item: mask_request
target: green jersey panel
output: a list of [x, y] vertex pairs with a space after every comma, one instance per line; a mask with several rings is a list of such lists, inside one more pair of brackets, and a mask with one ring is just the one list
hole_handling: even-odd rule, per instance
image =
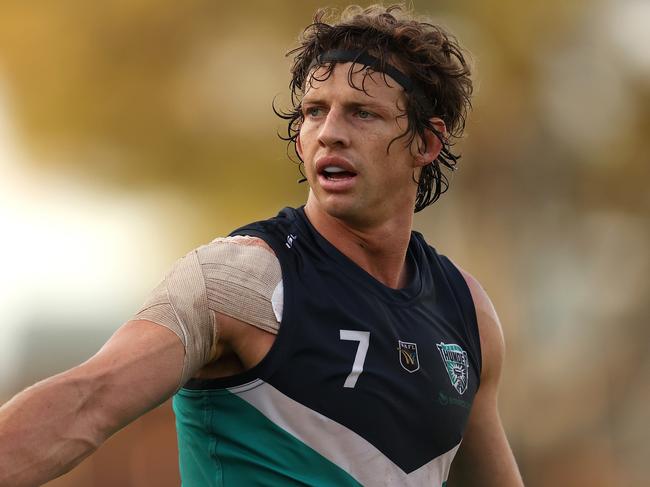
[[[173, 399], [178, 435], [182, 487], [262, 486], [266, 487], [295, 486], [360, 486], [358, 482], [343, 470], [268, 419], [250, 404], [226, 390], [196, 392], [182, 389]], [[218, 414], [213, 406], [215, 403], [219, 403]]]

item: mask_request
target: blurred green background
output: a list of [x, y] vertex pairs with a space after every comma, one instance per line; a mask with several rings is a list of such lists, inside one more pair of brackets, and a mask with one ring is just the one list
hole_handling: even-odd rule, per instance
[[[273, 215], [284, 206], [302, 204], [307, 191], [277, 134], [286, 128], [272, 113], [271, 103], [288, 106], [288, 61], [284, 56], [322, 2], [242, 2], [143, 0], [29, 2], [4, 0], [0, 5], [0, 316], [0, 400], [4, 401], [26, 386], [88, 358], [134, 312], [176, 257], [247, 222]], [[502, 319], [508, 348], [500, 402], [504, 423], [528, 486], [643, 486], [650, 477], [650, 349], [650, 191], [646, 188], [650, 179], [650, 2], [646, 0], [467, 1], [414, 1], [415, 10], [450, 28], [473, 55], [476, 89], [474, 109], [459, 147], [463, 155], [448, 194], [416, 217], [416, 226], [434, 246], [474, 274], [489, 292]], [[74, 471], [49, 486], [170, 486], [179, 484], [172, 416], [168, 403], [120, 433]]]

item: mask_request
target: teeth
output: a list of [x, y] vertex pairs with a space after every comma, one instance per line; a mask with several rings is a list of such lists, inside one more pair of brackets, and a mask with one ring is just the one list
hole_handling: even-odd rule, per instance
[[345, 169], [339, 167], [333, 166], [331, 166], [324, 169], [324, 172], [329, 173], [338, 173], [345, 172]]

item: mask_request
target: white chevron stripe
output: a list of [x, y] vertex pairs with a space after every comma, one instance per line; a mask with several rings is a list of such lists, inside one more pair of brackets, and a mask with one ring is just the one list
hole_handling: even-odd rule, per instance
[[293, 400], [262, 380], [258, 380], [228, 390], [253, 406], [274, 423], [344, 470], [364, 486], [392, 486], [419, 487], [424, 485], [440, 487], [447, 478], [451, 463], [461, 443], [411, 473], [407, 474], [369, 442], [348, 428]]

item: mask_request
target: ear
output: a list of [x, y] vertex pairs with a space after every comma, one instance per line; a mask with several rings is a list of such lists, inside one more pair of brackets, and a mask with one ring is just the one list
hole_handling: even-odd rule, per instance
[[[426, 130], [423, 137], [417, 139], [417, 153], [414, 159], [417, 166], [421, 167], [427, 165], [437, 158], [442, 148], [442, 143], [439, 137], [431, 130]], [[447, 137], [446, 125], [442, 119], [435, 117], [429, 120], [435, 128], [443, 137]]]
[[300, 134], [299, 132], [296, 138], [296, 142], [295, 145], [296, 151], [301, 159], [303, 158], [302, 144], [301, 143]]

